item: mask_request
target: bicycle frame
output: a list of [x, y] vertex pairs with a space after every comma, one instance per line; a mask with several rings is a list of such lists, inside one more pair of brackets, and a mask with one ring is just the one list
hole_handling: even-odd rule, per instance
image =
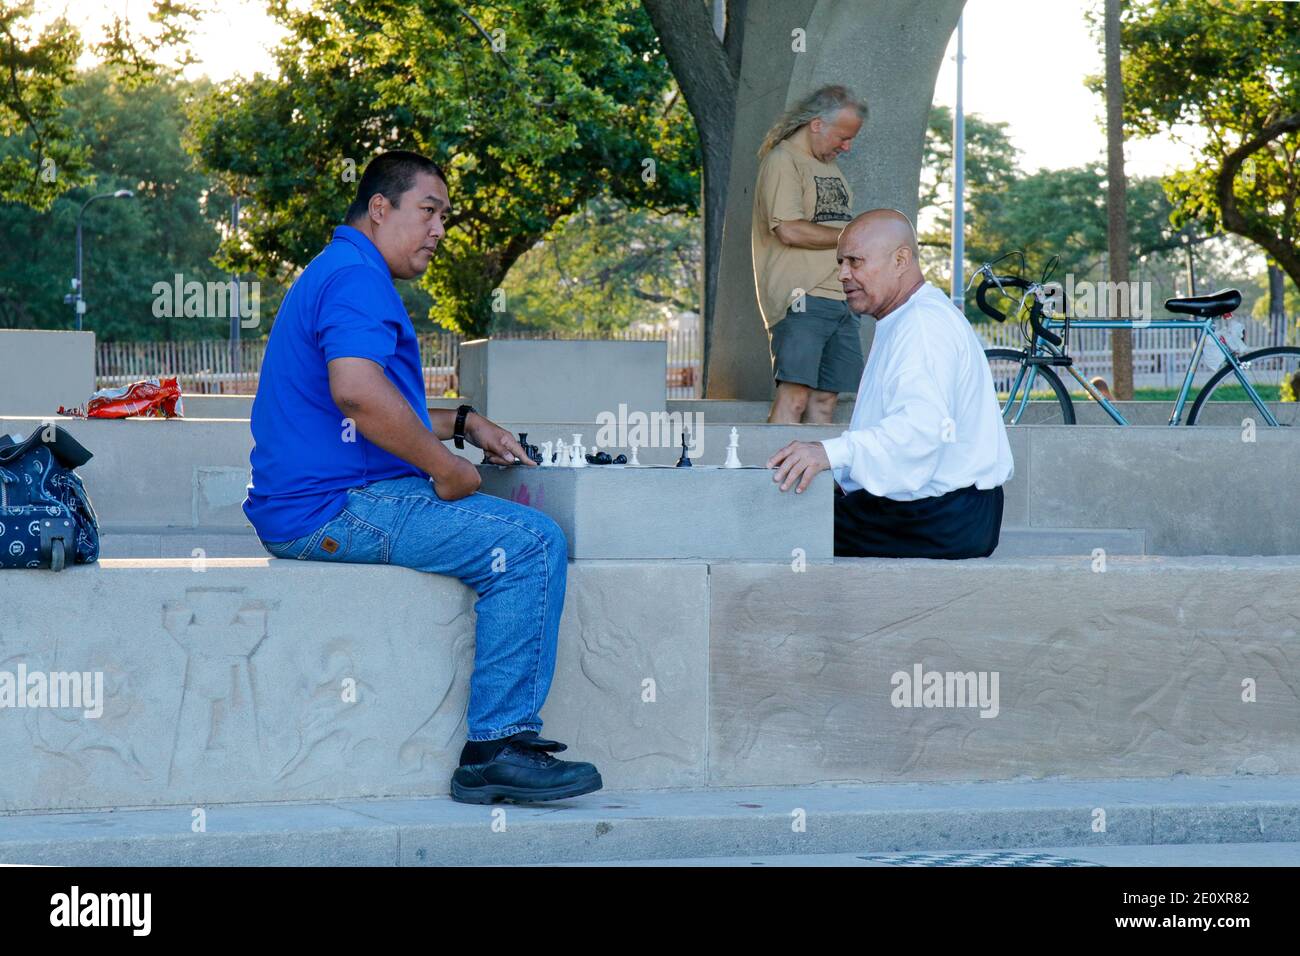
[[[1277, 426], [1277, 421], [1242, 373], [1242, 368], [1236, 357], [1214, 333], [1214, 317], [1201, 320], [1167, 319], [1137, 322], [1125, 320], [1069, 320], [1069, 327], [1083, 329], [1170, 329], [1199, 332], [1191, 359], [1167, 425], [1179, 425], [1190, 393], [1195, 374], [1208, 340], [1218, 347], [1248, 396], [1269, 426]], [[1018, 424], [1027, 406], [1037, 375], [1037, 365], [1025, 361], [1022, 365], [1009, 391], [1008, 403], [1014, 399], [1028, 372], [1028, 381], [1010, 424]], [[1118, 425], [1130, 424], [1117, 409], [1071, 364], [1053, 366], [1065, 369], [1093, 400], [1097, 402]], [[1036, 335], [1029, 357], [1065, 357], [1062, 349]], [[1067, 324], [1061, 319], [1043, 317], [1041, 325], [1047, 330], [1064, 330]]]

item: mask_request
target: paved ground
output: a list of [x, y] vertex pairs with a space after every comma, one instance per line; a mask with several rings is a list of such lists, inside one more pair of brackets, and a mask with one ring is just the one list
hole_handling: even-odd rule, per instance
[[1024, 848], [1007, 851], [964, 851], [882, 854], [856, 853], [649, 860], [575, 864], [536, 864], [567, 866], [585, 865], [647, 867], [667, 866], [684, 867], [873, 867], [922, 866], [1072, 866], [1078, 865], [1156, 867], [1300, 867], [1300, 843], [1256, 843], [1252, 844], [1184, 845], [1132, 845], [1085, 848], [1076, 847]]
[[0, 863], [108, 865], [473, 865], [713, 859], [819, 859], [828, 856], [1021, 849], [1088, 860], [1082, 853], [1121, 853], [1094, 862], [1125, 860], [1120, 849], [1154, 854], [1150, 865], [1161, 865], [1157, 847], [1211, 859], [1221, 845], [1245, 844], [1275, 855], [1288, 850], [1278, 844], [1300, 843], [1300, 778], [1238, 775], [1233, 777], [1082, 781], [1078, 780], [601, 793], [549, 805], [480, 807], [457, 804], [445, 798], [219, 806], [120, 811], [0, 816]]

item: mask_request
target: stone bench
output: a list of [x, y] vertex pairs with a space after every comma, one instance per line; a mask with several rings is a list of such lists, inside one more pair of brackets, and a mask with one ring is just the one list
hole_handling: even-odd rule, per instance
[[89, 331], [0, 329], [0, 415], [54, 415], [60, 406], [71, 408], [84, 404], [95, 390], [95, 334]]
[[[104, 705], [100, 718], [85, 717], [82, 709], [0, 708], [0, 811], [271, 801], [445, 794], [462, 743], [474, 641], [474, 594], [456, 580], [401, 568], [281, 560], [269, 558], [174, 560], [107, 560], [58, 573], [13, 571], [0, 574], [2, 672], [103, 672]], [[691, 787], [705, 784], [708, 631], [707, 565], [574, 564], [571, 571], [555, 685], [542, 717], [582, 756], [600, 763], [610, 787]], [[642, 704], [642, 679], [656, 681], [658, 705]]]
[[[597, 762], [610, 790], [1063, 777], [1143, 777], [1300, 772], [1300, 699], [1294, 683], [1300, 558], [1110, 558], [1102, 572], [1088, 559], [937, 561], [838, 560], [830, 565], [574, 561], [562, 626], [556, 680], [545, 710], [546, 732], [570, 743], [573, 757]], [[0, 715], [0, 812], [443, 795], [461, 743], [473, 641], [472, 593], [456, 581], [399, 568], [267, 559], [106, 561], [61, 572], [0, 571], [0, 671], [103, 673], [103, 715], [89, 718], [78, 708], [14, 707]], [[933, 672], [943, 676], [942, 707], [924, 695]], [[918, 670], [922, 686], [898, 697]]]
[[[1249, 442], [1238, 427], [1100, 427], [1040, 425], [1008, 429], [1017, 473], [1007, 485], [1003, 527], [1034, 529], [1106, 529], [1144, 533], [1147, 553], [1177, 555], [1209, 554], [1272, 555], [1297, 552], [1295, 528], [1300, 525], [1300, 496], [1286, 490], [1300, 453], [1300, 438], [1294, 429], [1257, 429]], [[241, 509], [249, 474], [248, 458], [252, 441], [246, 421], [182, 421], [151, 419], [100, 422], [61, 418], [60, 423], [97, 456], [80, 470], [107, 533], [123, 529], [250, 529]], [[839, 426], [740, 425], [740, 461], [755, 466], [793, 439], [813, 440], [839, 433]], [[581, 431], [585, 444], [595, 444], [596, 430], [592, 424], [502, 423], [537, 443]], [[720, 465], [725, 459], [730, 426], [704, 424], [702, 465]], [[645, 464], [672, 464], [681, 452], [675, 447], [640, 449], [639, 460]], [[0, 431], [26, 433], [39, 426], [41, 418], [0, 418]], [[476, 461], [482, 453], [468, 446], [460, 454]]]

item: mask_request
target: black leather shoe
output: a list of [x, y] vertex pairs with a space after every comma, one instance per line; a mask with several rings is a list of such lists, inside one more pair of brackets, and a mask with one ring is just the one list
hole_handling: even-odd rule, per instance
[[500, 801], [523, 802], [549, 801], [577, 796], [601, 789], [603, 782], [595, 766], [591, 763], [559, 760], [550, 754], [568, 749], [565, 744], [539, 737], [535, 731], [525, 731], [511, 737], [504, 747], [487, 763], [462, 765], [452, 774], [451, 795], [458, 803], [488, 804]]

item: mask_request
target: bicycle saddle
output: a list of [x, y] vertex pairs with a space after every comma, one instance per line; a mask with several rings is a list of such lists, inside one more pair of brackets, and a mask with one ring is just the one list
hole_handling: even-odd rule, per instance
[[1208, 317], [1219, 316], [1233, 311], [1241, 304], [1242, 298], [1241, 293], [1234, 289], [1224, 289], [1211, 294], [1169, 299], [1165, 301], [1164, 307], [1168, 312]]

